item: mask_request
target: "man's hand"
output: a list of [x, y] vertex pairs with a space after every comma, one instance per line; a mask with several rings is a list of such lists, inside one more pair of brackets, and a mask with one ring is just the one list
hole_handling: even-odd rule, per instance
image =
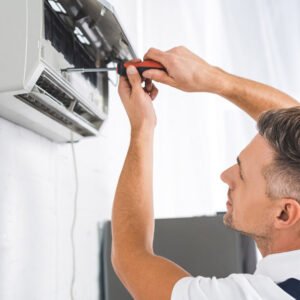
[[156, 124], [156, 117], [152, 102], [158, 94], [158, 89], [154, 85], [151, 80], [146, 80], [144, 89], [142, 86], [142, 80], [137, 70], [134, 66], [129, 66], [127, 69], [127, 74], [128, 78], [124, 77], [120, 77], [119, 90], [119, 94], [129, 118], [131, 125], [132, 131], [137, 131], [143, 129], [153, 129]]
[[154, 60], [162, 64], [166, 68], [167, 72], [156, 70], [148, 70], [143, 73], [143, 77], [157, 81], [188, 92], [215, 92], [216, 88], [220, 88], [220, 82], [222, 73], [219, 69], [212, 66], [186, 48], [181, 46], [165, 52], [152, 48], [145, 54], [144, 59]]
[[232, 75], [216, 67], [212, 66], [184, 47], [177, 47], [165, 52], [151, 48], [144, 57], [144, 59], [150, 59], [160, 62], [166, 68], [167, 72], [156, 70], [148, 70], [143, 73], [143, 77], [175, 87], [184, 91], [195, 92], [208, 92], [220, 95], [239, 107], [256, 120], [257, 120], [261, 113], [267, 110], [286, 107], [298, 106], [300, 103], [288, 95], [272, 87], [257, 82]]

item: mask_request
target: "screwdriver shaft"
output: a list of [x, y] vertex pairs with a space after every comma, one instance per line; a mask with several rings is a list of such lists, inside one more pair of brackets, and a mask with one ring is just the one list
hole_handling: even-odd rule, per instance
[[82, 73], [92, 73], [103, 72], [116, 71], [117, 68], [115, 67], [111, 67], [109, 68], [70, 68], [60, 70], [63, 72], [69, 73], [73, 72]]

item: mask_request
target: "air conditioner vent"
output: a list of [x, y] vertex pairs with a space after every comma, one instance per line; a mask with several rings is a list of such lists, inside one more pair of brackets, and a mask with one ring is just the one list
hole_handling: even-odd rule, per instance
[[[69, 112], [67, 113], [62, 111], [57, 107], [47, 104], [41, 96], [35, 93], [29, 93], [27, 94], [21, 94], [16, 96], [16, 98], [33, 107], [54, 120], [83, 136], [93, 136], [97, 132], [97, 128], [95, 128], [93, 124], [86, 124], [86, 120], [82, 118], [79, 119], [77, 118]], [[100, 122], [99, 123], [101, 126]]]
[[75, 114], [87, 121], [93, 124], [97, 127], [101, 125], [102, 121], [100, 118], [91, 111], [85, 107], [81, 104], [77, 102], [73, 110]]
[[71, 96], [69, 95], [48, 77], [44, 74], [42, 74], [38, 80], [36, 84], [41, 89], [46, 92], [67, 108], [70, 108], [75, 99]]

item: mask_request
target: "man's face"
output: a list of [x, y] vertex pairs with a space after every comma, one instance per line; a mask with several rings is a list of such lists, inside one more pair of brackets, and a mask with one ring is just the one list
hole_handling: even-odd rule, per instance
[[263, 175], [263, 169], [271, 163], [274, 155], [271, 148], [262, 136], [257, 135], [246, 148], [242, 151], [237, 159], [237, 163], [222, 173], [221, 178], [229, 187], [228, 193], [227, 212], [224, 217], [224, 223], [228, 226], [232, 228], [258, 238], [265, 238], [271, 235], [274, 213], [274, 202], [267, 195], [266, 181]]

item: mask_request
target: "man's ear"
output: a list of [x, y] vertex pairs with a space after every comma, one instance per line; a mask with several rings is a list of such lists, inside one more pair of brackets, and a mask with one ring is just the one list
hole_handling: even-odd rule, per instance
[[295, 200], [296, 199], [287, 198], [283, 198], [279, 200], [278, 206], [276, 210], [276, 214], [275, 227], [277, 229], [286, 229], [294, 225], [300, 221], [300, 203]]

